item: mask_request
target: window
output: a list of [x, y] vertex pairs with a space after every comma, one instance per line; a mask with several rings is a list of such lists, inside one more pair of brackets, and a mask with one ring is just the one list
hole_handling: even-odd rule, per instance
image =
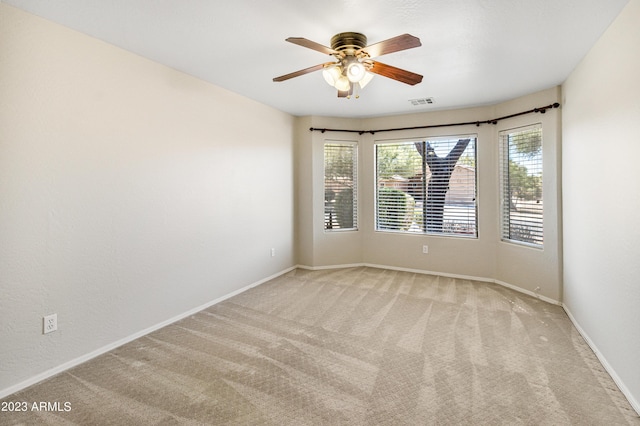
[[476, 175], [475, 137], [450, 137], [416, 141], [375, 144], [376, 166], [376, 230], [381, 231], [477, 237]]
[[509, 241], [539, 246], [543, 246], [543, 204], [542, 183], [543, 175], [542, 152], [542, 125], [536, 125], [527, 127], [500, 132], [501, 186], [501, 198], [502, 210], [501, 217], [502, 239]]
[[353, 142], [326, 142], [324, 146], [324, 230], [334, 230], [357, 229], [357, 144]]

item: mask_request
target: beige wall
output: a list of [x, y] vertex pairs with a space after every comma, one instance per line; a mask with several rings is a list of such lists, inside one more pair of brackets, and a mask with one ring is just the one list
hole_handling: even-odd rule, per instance
[[564, 299], [565, 306], [609, 371], [640, 414], [640, 161], [640, 26], [640, 0], [631, 0], [622, 12], [563, 85], [563, 131]]
[[[335, 132], [311, 132], [308, 128], [360, 128], [360, 120], [354, 119], [343, 119], [319, 117], [298, 118], [298, 135], [296, 157], [297, 170], [296, 179], [298, 190], [297, 204], [299, 225], [297, 229], [299, 244], [297, 248], [298, 264], [305, 266], [327, 266], [360, 264], [363, 260], [362, 256], [361, 233], [357, 231], [343, 231], [328, 233], [324, 231], [324, 162], [323, 151], [325, 141], [358, 141], [358, 134]], [[361, 173], [358, 191], [362, 191], [362, 175]], [[359, 209], [365, 208], [359, 203]], [[364, 160], [360, 156], [359, 163]], [[360, 221], [359, 228], [363, 227]]]
[[[301, 184], [315, 193], [313, 200], [301, 197], [297, 202], [304, 216], [322, 212], [323, 171], [323, 143], [327, 140], [357, 140], [359, 144], [359, 230], [352, 232], [324, 232], [321, 214], [303, 230], [309, 237], [306, 245], [299, 247], [299, 263], [314, 268], [359, 263], [470, 277], [511, 285], [525, 291], [534, 292], [538, 286], [540, 295], [554, 301], [561, 301], [561, 275], [559, 177], [560, 110], [553, 109], [544, 114], [532, 114], [517, 118], [501, 121], [496, 125], [466, 126], [371, 133], [309, 132], [304, 136], [304, 151], [298, 151], [298, 162], [314, 164], [312, 171], [305, 167], [305, 176], [299, 176]], [[448, 135], [477, 135], [479, 237], [475, 239], [376, 232], [374, 228], [374, 143], [387, 140], [418, 139]], [[543, 123], [544, 153], [545, 244], [542, 250], [501, 242], [499, 231], [498, 134], [500, 130], [535, 123]], [[410, 127], [425, 125], [487, 120], [550, 104], [560, 100], [559, 88], [553, 88], [498, 105], [466, 109], [347, 121], [336, 120], [313, 126], [331, 128], [369, 130]], [[429, 245], [429, 255], [422, 254], [422, 245]]]
[[[495, 127], [496, 132], [520, 127], [536, 123], [542, 123], [543, 139], [543, 187], [544, 209], [544, 246], [542, 250], [500, 241], [497, 245], [495, 253], [496, 259], [495, 278], [500, 282], [511, 284], [530, 291], [535, 291], [535, 287], [540, 287], [539, 293], [552, 299], [562, 301], [562, 271], [561, 198], [560, 184], [561, 180], [561, 109], [552, 109], [545, 113], [523, 116], [501, 121]], [[522, 111], [560, 101], [560, 91], [558, 87], [514, 100], [497, 106], [496, 111], [498, 117], [511, 114], [515, 111]], [[493, 222], [498, 226], [497, 220]]]
[[[388, 140], [419, 139], [446, 135], [461, 136], [468, 135], [477, 137], [478, 185], [478, 203], [480, 211], [484, 211], [490, 196], [483, 184], [487, 181], [482, 174], [482, 170], [489, 171], [482, 165], [489, 164], [491, 126], [462, 126], [454, 127], [376, 133], [365, 135], [363, 139], [363, 188], [363, 204], [369, 208], [363, 209], [363, 248], [365, 261], [370, 264], [485, 278], [491, 278], [494, 270], [494, 257], [484, 255], [493, 251], [495, 240], [488, 235], [489, 229], [482, 213], [480, 215], [479, 232], [480, 238], [476, 239], [397, 234], [375, 231], [375, 177], [374, 143]], [[463, 110], [454, 110], [368, 120], [365, 125], [367, 129], [381, 129], [472, 121], [487, 119], [492, 117], [492, 108], [475, 108]], [[429, 245], [429, 255], [422, 254], [422, 245]]]
[[[293, 117], [0, 3], [0, 393], [4, 394], [50, 369], [57, 368], [286, 269], [294, 266]], [[42, 315], [58, 313], [59, 331], [42, 336]], [[276, 257], [271, 257], [270, 248], [276, 248]]]

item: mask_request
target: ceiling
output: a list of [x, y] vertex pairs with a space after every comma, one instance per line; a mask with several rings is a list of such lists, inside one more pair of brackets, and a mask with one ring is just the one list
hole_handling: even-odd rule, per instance
[[[370, 117], [492, 104], [558, 85], [563, 82], [629, 0], [389, 0], [374, 2], [367, 0], [109, 0], [1, 0], [6, 3], [102, 40], [142, 56], [294, 115], [315, 115], [339, 117]], [[356, 99], [337, 98], [336, 90], [325, 83], [319, 71], [283, 82], [273, 83], [272, 78], [333, 59], [322, 53], [285, 42], [286, 37], [303, 37], [329, 47], [332, 35], [346, 31], [362, 32], [367, 36], [370, 44], [406, 33], [419, 37], [422, 43], [420, 47], [379, 57], [380, 61], [424, 76], [422, 83], [411, 86], [377, 75]], [[410, 99], [433, 97], [433, 105], [412, 106]]]

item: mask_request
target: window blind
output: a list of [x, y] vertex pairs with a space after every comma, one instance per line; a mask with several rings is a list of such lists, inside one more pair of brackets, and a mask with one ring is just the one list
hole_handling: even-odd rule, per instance
[[357, 144], [353, 142], [325, 142], [324, 147], [324, 230], [336, 230], [357, 229]]
[[476, 174], [475, 137], [459, 137], [457, 138], [438, 138], [421, 141], [387, 142], [375, 144], [376, 162], [376, 231], [436, 234], [477, 237]]
[[500, 132], [501, 190], [501, 227], [503, 240], [539, 246], [543, 246], [543, 194], [542, 190], [543, 174], [542, 139], [542, 128], [540, 124], [531, 126]]

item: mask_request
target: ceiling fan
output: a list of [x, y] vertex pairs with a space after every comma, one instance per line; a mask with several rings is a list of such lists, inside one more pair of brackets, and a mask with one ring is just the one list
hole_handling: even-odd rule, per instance
[[367, 39], [365, 35], [355, 32], [345, 32], [334, 35], [331, 39], [331, 48], [305, 38], [297, 37], [288, 37], [286, 41], [333, 56], [335, 61], [320, 64], [274, 78], [273, 82], [280, 82], [309, 73], [322, 70], [326, 82], [338, 90], [338, 97], [350, 98], [354, 91], [356, 84], [362, 89], [373, 77], [373, 73], [411, 85], [419, 84], [424, 76], [379, 62], [372, 59], [378, 56], [421, 46], [420, 39], [407, 33], [367, 46]]

